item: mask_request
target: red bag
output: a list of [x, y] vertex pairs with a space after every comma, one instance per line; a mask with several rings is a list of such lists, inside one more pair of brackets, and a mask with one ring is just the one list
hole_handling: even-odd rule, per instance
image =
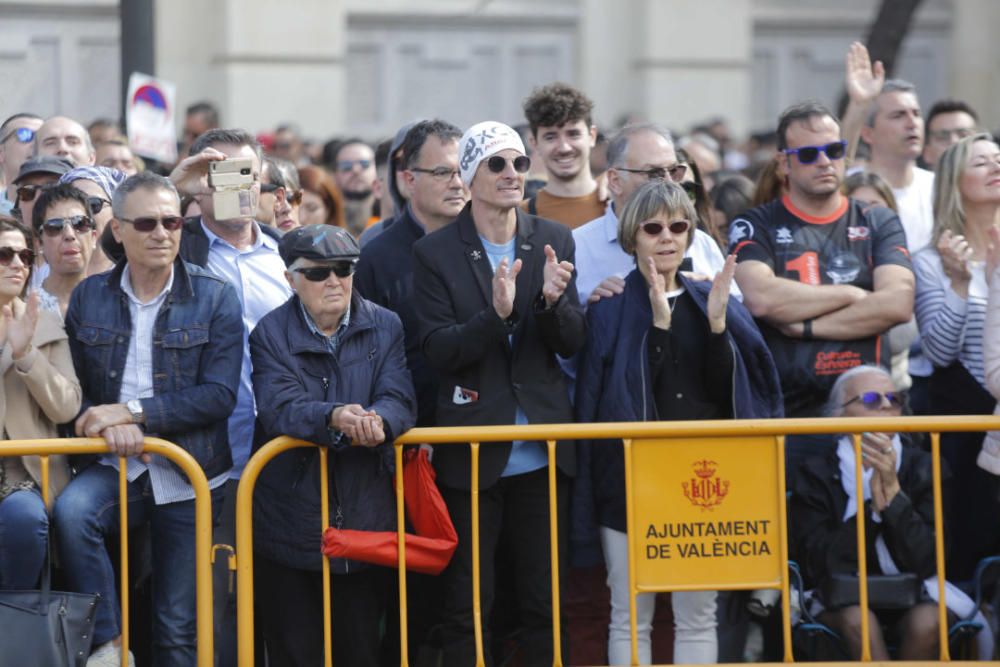
[[[406, 533], [406, 566], [408, 570], [435, 575], [440, 574], [448, 564], [457, 545], [458, 538], [443, 499], [434, 481], [435, 474], [426, 449], [404, 451], [404, 499], [406, 512], [417, 534]], [[342, 558], [372, 563], [388, 567], [398, 567], [398, 533], [337, 529], [329, 526], [323, 534], [322, 551], [326, 557]]]

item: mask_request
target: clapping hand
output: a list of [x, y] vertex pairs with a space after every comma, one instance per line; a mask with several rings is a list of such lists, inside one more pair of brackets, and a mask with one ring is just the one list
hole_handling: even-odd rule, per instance
[[884, 433], [865, 432], [862, 437], [861, 447], [863, 460], [874, 471], [871, 479], [872, 503], [875, 511], [882, 512], [892, 501], [900, 490], [896, 469], [896, 454], [892, 442], [892, 436]]
[[653, 314], [653, 323], [656, 328], [670, 330], [672, 313], [666, 291], [666, 281], [664, 276], [657, 271], [653, 257], [648, 257], [647, 262], [647, 280], [649, 284], [649, 295], [651, 307]]
[[565, 260], [559, 261], [555, 252], [551, 245], [546, 244], [544, 250], [546, 257], [543, 273], [544, 281], [542, 291], [547, 307], [553, 307], [565, 291], [572, 277], [574, 266], [571, 262]]
[[937, 247], [941, 260], [944, 273], [949, 279], [955, 292], [964, 298], [968, 296], [968, 287], [972, 277], [968, 262], [973, 254], [973, 250], [963, 235], [955, 235], [949, 230], [945, 230], [938, 239]]
[[492, 285], [493, 306], [500, 319], [507, 320], [513, 311], [516, 288], [516, 278], [522, 267], [522, 260], [517, 258], [509, 269], [507, 257], [501, 260], [494, 273]]
[[712, 281], [712, 286], [709, 294], [707, 306], [707, 313], [711, 331], [717, 334], [724, 333], [726, 326], [726, 313], [732, 283], [735, 271], [736, 261], [735, 255], [729, 254], [722, 269]]
[[25, 309], [20, 316], [15, 317], [11, 305], [5, 305], [0, 312], [0, 346], [10, 342], [13, 359], [18, 361], [30, 348], [30, 343], [34, 335], [37, 326], [39, 310], [39, 297], [37, 292], [32, 292], [28, 297]]

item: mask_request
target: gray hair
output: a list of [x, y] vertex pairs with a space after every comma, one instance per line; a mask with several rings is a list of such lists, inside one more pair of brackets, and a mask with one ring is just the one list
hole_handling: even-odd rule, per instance
[[882, 88], [871, 107], [865, 123], [869, 127], [874, 127], [875, 121], [878, 111], [878, 105], [877, 100], [884, 95], [895, 92], [912, 93], [915, 97], [917, 94], [916, 86], [911, 82], [901, 79], [890, 79], [885, 81]]
[[206, 148], [220, 145], [249, 146], [254, 152], [261, 163], [263, 162], [263, 149], [252, 134], [245, 130], [236, 128], [232, 129], [214, 128], [207, 131], [197, 137], [191, 146], [189, 154], [195, 155], [201, 152]]
[[180, 197], [173, 183], [167, 178], [149, 171], [144, 171], [136, 174], [125, 180], [115, 191], [112, 195], [112, 210], [115, 218], [120, 219], [124, 216], [124, 208], [127, 200], [132, 193], [140, 189], [149, 191], [164, 190], [170, 192], [180, 206]]
[[679, 214], [690, 222], [686, 247], [690, 247], [694, 239], [697, 219], [697, 215], [692, 202], [683, 188], [669, 180], [654, 180], [644, 184], [631, 196], [621, 213], [618, 236], [619, 244], [628, 255], [635, 256], [636, 250], [635, 239], [641, 224], [660, 213], [666, 212], [668, 216]]
[[847, 399], [845, 395], [848, 383], [854, 378], [869, 373], [880, 375], [892, 382], [892, 377], [890, 373], [880, 366], [868, 364], [864, 364], [850, 369], [839, 376], [831, 389], [828, 400], [823, 409], [822, 413], [828, 417], [838, 417], [842, 415], [844, 410], [844, 404]]
[[623, 166], [630, 138], [635, 135], [644, 132], [649, 132], [659, 135], [669, 144], [673, 146], [674, 142], [670, 131], [657, 123], [637, 123], [627, 125], [617, 132], [613, 138], [609, 141], [607, 149], [607, 163], [609, 167], [618, 167]]

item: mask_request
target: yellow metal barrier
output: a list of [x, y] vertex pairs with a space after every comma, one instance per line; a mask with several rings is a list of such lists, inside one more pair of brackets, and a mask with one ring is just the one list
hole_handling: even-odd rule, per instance
[[[556, 508], [556, 440], [624, 440], [627, 450], [638, 441], [707, 438], [773, 437], [783, 455], [775, 462], [783, 492], [784, 477], [784, 436], [806, 434], [853, 434], [857, 469], [858, 497], [862, 497], [861, 436], [865, 431], [931, 433], [932, 446], [936, 564], [939, 587], [939, 625], [940, 661], [950, 661], [944, 589], [945, 575], [939, 433], [1000, 430], [1000, 417], [986, 416], [937, 417], [740, 420], [684, 422], [640, 422], [545, 425], [420, 428], [409, 431], [396, 440], [396, 479], [399, 545], [401, 665], [408, 666], [405, 565], [405, 520], [403, 512], [402, 449], [406, 444], [463, 445], [471, 447], [471, 489], [474, 629], [478, 667], [484, 665], [483, 624], [479, 585], [478, 497], [479, 493], [478, 458], [482, 443], [518, 440], [547, 442], [549, 466], [550, 536], [552, 568], [554, 666], [562, 667], [558, 567], [558, 530]], [[254, 663], [253, 626], [253, 572], [251, 506], [254, 486], [263, 466], [280, 452], [315, 444], [284, 437], [275, 439], [255, 453], [244, 470], [237, 496], [238, 643], [240, 667], [251, 667]], [[862, 661], [870, 663], [867, 583], [864, 559], [859, 559], [859, 600], [861, 608]], [[792, 662], [788, 576], [786, 571], [775, 588], [782, 590], [782, 610], [784, 662]], [[331, 666], [329, 608], [329, 563], [323, 559], [326, 665]], [[329, 526], [326, 475], [326, 449], [320, 448], [322, 476], [322, 530]], [[779, 530], [783, 559], [787, 559], [787, 519], [782, 491]], [[866, 553], [863, 512], [857, 515], [858, 553]], [[713, 585], [691, 584], [661, 590], [715, 590]], [[633, 643], [633, 664], [637, 664], [635, 642], [635, 612], [631, 616]], [[630, 573], [635, 572], [633, 539], [630, 535]], [[627, 464], [627, 498], [631, 498], [631, 472]], [[635, 594], [641, 591], [630, 581], [633, 608]]]
[[[211, 498], [207, 480], [201, 467], [189, 453], [173, 443], [157, 438], [145, 438], [143, 453], [163, 456], [179, 466], [187, 476], [195, 492], [195, 519], [197, 639], [197, 667], [212, 667], [214, 663], [211, 555], [212, 527]], [[46, 507], [51, 508], [49, 484], [49, 456], [58, 455], [106, 454], [109, 450], [103, 439], [91, 438], [0, 440], [0, 457], [37, 455], [41, 457], [42, 492]], [[122, 619], [122, 666], [126, 667], [129, 648], [129, 623], [128, 540], [127, 502], [120, 502], [121, 582], [120, 596]], [[127, 498], [127, 481], [126, 458], [119, 458], [119, 490], [121, 499]]]

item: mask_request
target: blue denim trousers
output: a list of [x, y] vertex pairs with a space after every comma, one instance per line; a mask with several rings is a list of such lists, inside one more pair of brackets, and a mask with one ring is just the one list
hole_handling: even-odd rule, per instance
[[37, 588], [45, 555], [48, 532], [48, 516], [40, 493], [35, 489], [14, 491], [0, 502], [0, 590], [29, 590]]
[[[152, 544], [153, 640], [154, 666], [159, 667], [190, 666], [196, 663], [195, 504], [193, 500], [159, 505], [155, 503], [148, 473], [127, 485], [128, 523], [130, 530], [149, 520]], [[119, 511], [118, 472], [110, 467], [94, 463], [73, 479], [57, 500], [53, 515], [54, 527], [62, 565], [72, 591], [100, 594], [94, 634], [94, 647], [109, 641], [121, 634], [120, 605], [116, 594], [115, 575], [105, 544], [105, 536], [119, 533]], [[221, 497], [221, 489], [213, 492], [213, 508], [218, 508]]]

